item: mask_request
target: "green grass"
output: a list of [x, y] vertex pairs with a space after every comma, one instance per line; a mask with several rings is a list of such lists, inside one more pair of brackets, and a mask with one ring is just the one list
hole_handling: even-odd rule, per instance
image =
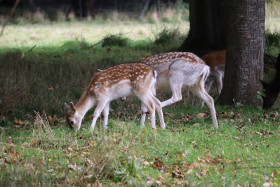
[[[118, 117], [118, 113], [114, 112], [110, 115], [109, 130], [104, 133], [100, 123], [93, 136], [89, 131], [90, 119], [85, 119], [81, 131], [76, 133], [67, 128], [64, 122], [54, 124], [54, 120], [60, 121], [60, 119], [46, 120], [46, 116], [37, 114], [35, 121], [29, 124], [5, 127], [1, 129], [0, 142], [1, 146], [0, 155], [0, 185], [76, 185], [84, 185], [98, 182], [107, 185], [161, 185], [204, 185], [217, 186], [224, 185], [229, 186], [246, 185], [261, 186], [267, 182], [277, 186], [280, 182], [279, 147], [280, 130], [279, 125], [279, 113], [271, 111], [264, 115], [262, 110], [251, 108], [231, 108], [218, 106], [219, 121], [220, 125], [219, 130], [215, 130], [208, 116], [200, 119], [195, 112], [199, 111], [207, 113], [208, 109], [201, 109], [189, 105], [184, 106], [180, 104], [164, 110], [169, 112], [165, 115], [168, 126], [167, 130], [151, 129], [149, 125], [142, 129], [138, 124], [140, 115], [125, 113]], [[167, 117], [172, 114], [176, 116]]]

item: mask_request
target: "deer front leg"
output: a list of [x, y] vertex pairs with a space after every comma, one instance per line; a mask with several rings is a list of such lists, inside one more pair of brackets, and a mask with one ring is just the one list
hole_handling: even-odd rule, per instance
[[148, 111], [148, 110], [145, 104], [142, 102], [141, 105], [141, 117], [140, 126], [143, 127], [145, 126], [145, 121], [146, 115]]
[[110, 103], [108, 102], [105, 107], [102, 113], [103, 113], [104, 119], [103, 123], [104, 127], [104, 129], [107, 129], [108, 127], [108, 119], [110, 107]]
[[161, 103], [161, 106], [164, 107], [168, 105], [172, 104], [181, 100], [182, 100], [182, 93], [181, 91], [182, 87], [182, 83], [180, 82], [176, 82], [176, 80], [173, 81], [172, 79], [168, 80], [170, 81], [170, 85], [172, 92], [172, 97], [169, 99]]
[[104, 109], [108, 102], [103, 100], [101, 101], [99, 101], [93, 115], [92, 125], [91, 123], [90, 131], [93, 132], [95, 127], [96, 122], [101, 113]]

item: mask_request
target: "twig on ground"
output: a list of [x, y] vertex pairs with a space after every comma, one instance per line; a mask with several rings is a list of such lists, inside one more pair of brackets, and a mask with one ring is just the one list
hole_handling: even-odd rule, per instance
[[25, 54], [33, 50], [37, 45], [36, 43], [34, 46], [25, 52], [23, 53]]

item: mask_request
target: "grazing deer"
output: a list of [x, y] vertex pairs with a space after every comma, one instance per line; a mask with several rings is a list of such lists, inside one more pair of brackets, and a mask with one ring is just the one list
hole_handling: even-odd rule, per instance
[[272, 106], [275, 102], [277, 99], [278, 95], [280, 91], [280, 53], [279, 53], [276, 64], [276, 74], [274, 78], [274, 80], [269, 83], [264, 83], [266, 82], [262, 81], [263, 88], [265, 89], [265, 96], [263, 96], [263, 108], [267, 109], [272, 107]]
[[210, 90], [214, 81], [215, 85], [216, 83], [218, 94], [220, 94], [223, 86], [223, 80], [225, 68], [226, 58], [226, 50], [222, 50], [224, 51], [219, 51], [206, 54], [207, 55], [202, 56], [202, 58], [206, 64], [210, 67], [210, 73], [208, 78], [205, 84], [205, 90], [209, 93]]
[[166, 101], [162, 102], [162, 107], [166, 106], [179, 101], [182, 100], [182, 95], [181, 90], [183, 86], [188, 86], [191, 91], [205, 102], [209, 108], [214, 126], [218, 129], [218, 124], [214, 105], [214, 101], [210, 95], [204, 90], [205, 82], [210, 72], [210, 68], [206, 65], [204, 61], [192, 53], [186, 52], [170, 52], [145, 58], [138, 61], [137, 63], [143, 63], [152, 66], [157, 71], [158, 75], [156, 86], [157, 89], [162, 89], [166, 90], [166, 86], [170, 87], [172, 91], [172, 97]]
[[[133, 93], [141, 100], [142, 104], [142, 108], [147, 108], [150, 114], [152, 127], [156, 129], [155, 120], [155, 107], [157, 111], [159, 116], [161, 126], [164, 130], [165, 126], [163, 116], [162, 109], [160, 101], [155, 97], [155, 85], [157, 74], [155, 70], [151, 67], [143, 64], [136, 63], [134, 64], [123, 64], [115, 66], [100, 72], [95, 73], [89, 85], [85, 90], [78, 102], [76, 106], [71, 102], [69, 107], [66, 103], [65, 107], [68, 111], [66, 114], [66, 119], [70, 127], [76, 130], [80, 129], [82, 121], [87, 111], [97, 104], [94, 112], [93, 117], [92, 123], [90, 129], [93, 133], [97, 118], [98, 118], [103, 110], [104, 117], [104, 129], [107, 129], [109, 111], [109, 107], [110, 101], [123, 97], [125, 97]], [[144, 126], [145, 119], [145, 115], [143, 112], [141, 119], [141, 126]]]

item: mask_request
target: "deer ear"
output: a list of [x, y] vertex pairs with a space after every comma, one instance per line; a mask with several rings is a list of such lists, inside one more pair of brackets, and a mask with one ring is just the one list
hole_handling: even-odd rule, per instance
[[73, 103], [74, 102], [70, 102], [70, 106], [72, 110], [76, 111], [76, 109]]
[[64, 104], [65, 110], [70, 110], [71, 109], [69, 105], [65, 103]]

